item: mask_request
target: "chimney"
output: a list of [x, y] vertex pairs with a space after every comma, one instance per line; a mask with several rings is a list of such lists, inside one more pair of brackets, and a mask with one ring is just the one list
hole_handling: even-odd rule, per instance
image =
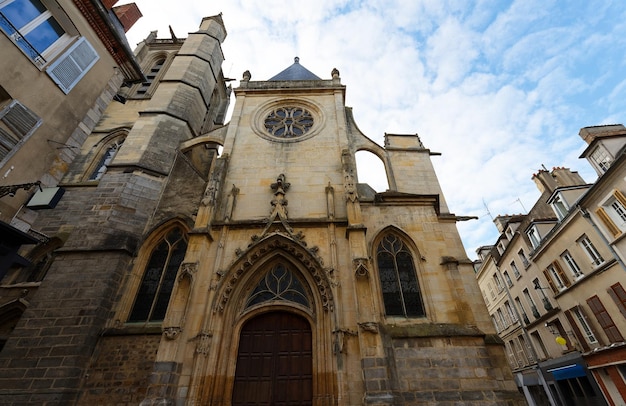
[[582, 177], [577, 172], [573, 172], [568, 168], [560, 167], [553, 168], [552, 174], [555, 179], [559, 187], [572, 186], [576, 186], [585, 185], [586, 183]]
[[113, 10], [118, 18], [124, 29], [124, 32], [128, 32], [128, 31], [138, 20], [142, 15], [138, 7], [135, 3], [131, 3], [123, 5], [116, 7], [114, 7]]
[[493, 221], [499, 232], [502, 233], [504, 232], [504, 228], [508, 222], [512, 217], [511, 215], [498, 215], [497, 217], [493, 219]]
[[559, 186], [557, 182], [551, 173], [546, 170], [542, 169], [535, 174], [534, 173], [532, 178], [541, 193], [547, 191], [551, 193]]
[[105, 7], [107, 10], [111, 10], [114, 5], [119, 1], [117, 0], [103, 0], [102, 2]]

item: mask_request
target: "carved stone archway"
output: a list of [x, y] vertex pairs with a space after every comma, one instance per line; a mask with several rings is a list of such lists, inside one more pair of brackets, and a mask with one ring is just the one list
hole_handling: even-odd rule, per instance
[[213, 312], [223, 312], [227, 305], [236, 286], [245, 274], [251, 269], [256, 267], [258, 262], [282, 253], [292, 258], [303, 266], [313, 280], [321, 302], [321, 306], [324, 311], [334, 311], [334, 303], [330, 279], [331, 270], [323, 268], [323, 261], [317, 256], [316, 249], [307, 248], [306, 243], [292, 239], [279, 232], [275, 232], [253, 242], [245, 252], [239, 253], [239, 258], [227, 273], [221, 279]]
[[[230, 404], [233, 388], [241, 331], [247, 321], [267, 312], [285, 312], [297, 314], [307, 319], [311, 325], [313, 386], [313, 405], [322, 406], [335, 404], [337, 384], [337, 373], [333, 355], [334, 302], [329, 275], [315, 249], [307, 248], [306, 243], [280, 231], [270, 231], [261, 238], [255, 238], [245, 251], [238, 253], [238, 258], [229, 269], [220, 278], [211, 307], [207, 327], [211, 334], [210, 347], [201, 361], [204, 366], [196, 370], [202, 374], [198, 395], [195, 399], [201, 404]], [[285, 264], [301, 277], [312, 299], [309, 311], [299, 304], [281, 300], [271, 301], [246, 308], [246, 301], [251, 291], [257, 284], [261, 275], [277, 263]]]

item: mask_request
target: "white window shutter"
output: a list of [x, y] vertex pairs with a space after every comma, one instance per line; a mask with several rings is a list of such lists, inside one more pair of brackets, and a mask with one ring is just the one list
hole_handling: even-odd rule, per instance
[[89, 42], [83, 36], [62, 55], [47, 68], [47, 73], [66, 95], [72, 89], [96, 62], [100, 58]]

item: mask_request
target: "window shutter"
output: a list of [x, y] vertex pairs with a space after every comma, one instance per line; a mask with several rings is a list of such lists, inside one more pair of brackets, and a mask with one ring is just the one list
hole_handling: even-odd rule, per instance
[[569, 310], [565, 310], [564, 313], [571, 327], [574, 334], [582, 347], [583, 351], [590, 351], [590, 347], [587, 342], [586, 338], [582, 334], [574, 318], [571, 313], [571, 309]]
[[620, 283], [616, 283], [610, 287], [607, 291], [616, 304], [620, 311], [622, 315], [626, 318], [626, 292]]
[[12, 150], [25, 138], [34, 132], [41, 124], [42, 120], [26, 107], [16, 100], [12, 100], [4, 109], [0, 110], [0, 161], [10, 155]]
[[77, 42], [70, 47], [67, 51], [48, 67], [47, 73], [61, 89], [66, 95], [96, 62], [100, 58], [89, 42], [82, 36]]
[[622, 204], [622, 206], [626, 207], [626, 197], [621, 191], [616, 189], [615, 191], [614, 189], [614, 195], [617, 200]]
[[558, 262], [554, 261], [553, 265], [557, 273], [566, 287], [572, 286], [571, 285], [571, 283], [566, 275], [563, 271]]
[[553, 280], [548, 270], [544, 268], [543, 273], [544, 275], [547, 280], [550, 287], [553, 291], [554, 293], [558, 293], [559, 291], [559, 290]]
[[606, 309], [600, 300], [597, 295], [596, 295], [586, 300], [593, 313], [606, 334], [608, 338], [611, 343], [623, 341], [623, 338]]
[[617, 236], [621, 234], [621, 230], [616, 226], [607, 214], [603, 208], [600, 207], [596, 209], [596, 213], [598, 216], [606, 226], [609, 231], [613, 236]]
[[2, 122], [19, 137], [18, 140], [29, 134], [38, 123], [39, 119], [36, 115], [20, 103], [14, 100], [10, 104], [8, 109], [1, 118]]

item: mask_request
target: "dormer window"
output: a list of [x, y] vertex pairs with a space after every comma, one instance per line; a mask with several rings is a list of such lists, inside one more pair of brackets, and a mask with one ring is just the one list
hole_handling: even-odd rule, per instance
[[528, 230], [526, 233], [533, 248], [534, 249], [536, 249], [540, 244], [541, 238], [538, 230], [536, 226], [532, 225]]
[[504, 241], [500, 241], [497, 246], [497, 249], [500, 255], [501, 255], [505, 252], [506, 248]]
[[603, 145], [598, 145], [593, 151], [590, 155], [591, 159], [600, 170], [602, 173], [606, 172], [609, 168], [613, 160], [606, 149]]
[[508, 227], [505, 233], [507, 238], [507, 239], [511, 240], [513, 238], [514, 232], [511, 227]]
[[569, 211], [569, 207], [563, 196], [559, 193], [554, 196], [554, 197], [550, 203], [559, 221], [563, 220]]

